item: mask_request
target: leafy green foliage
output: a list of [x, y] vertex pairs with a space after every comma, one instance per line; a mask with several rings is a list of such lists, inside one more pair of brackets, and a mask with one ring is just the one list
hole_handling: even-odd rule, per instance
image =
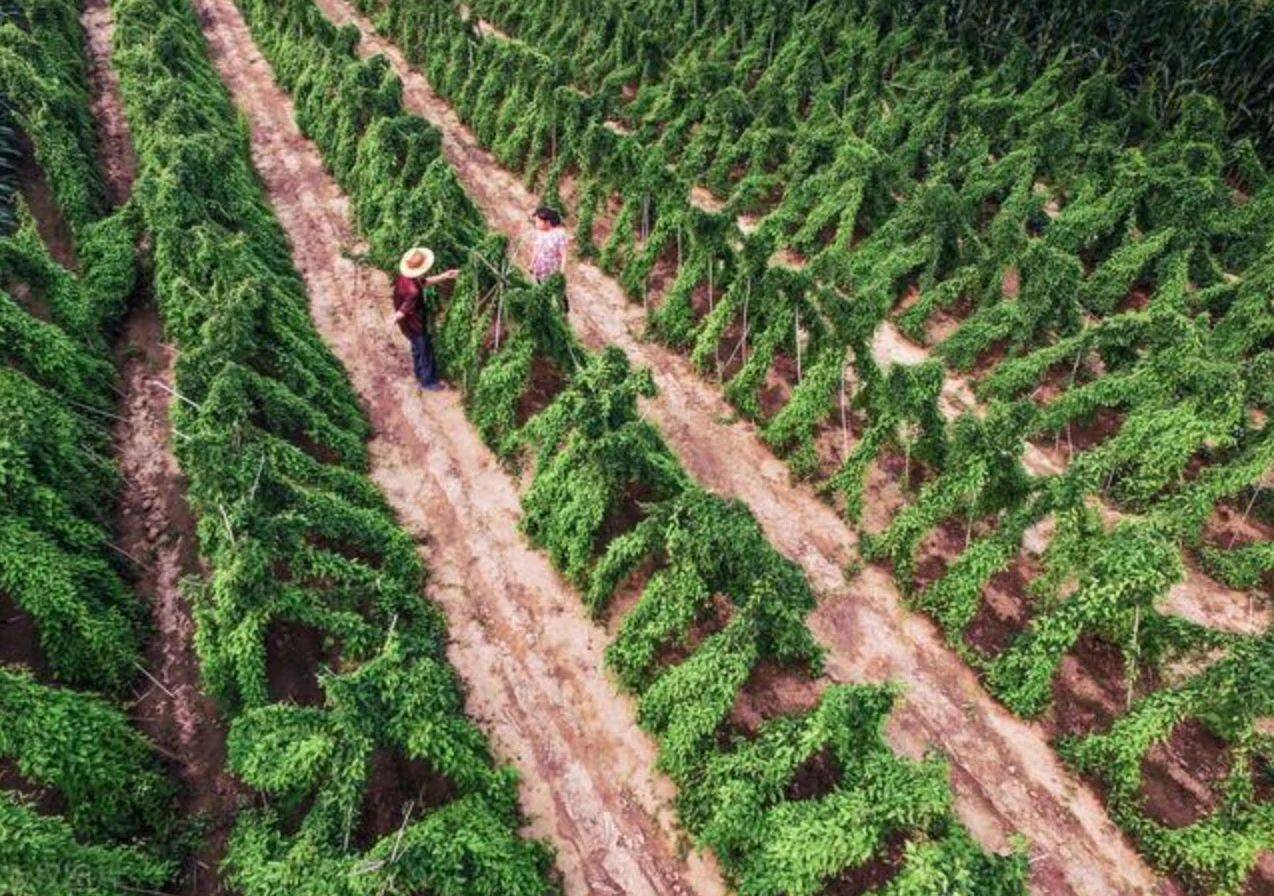
[[135, 683], [141, 663], [143, 606], [126, 583], [126, 568], [114, 544], [109, 512], [123, 483], [112, 461], [108, 422], [115, 405], [114, 372], [108, 352], [110, 336], [134, 288], [136, 222], [126, 210], [109, 215], [99, 171], [79, 7], [69, 0], [21, 0], [0, 5], [0, 345], [0, 493], [0, 593], [20, 650], [0, 672], [0, 759], [6, 767], [4, 794], [0, 794], [0, 890], [24, 894], [119, 893], [167, 885], [176, 871], [180, 850], [175, 789], [153, 748], [130, 722], [131, 712], [121, 701]]
[[[1228, 894], [1242, 891], [1261, 850], [1267, 847], [1274, 832], [1274, 818], [1268, 803], [1257, 802], [1253, 789], [1254, 764], [1271, 759], [1271, 739], [1254, 728], [1257, 719], [1270, 715], [1274, 681], [1274, 640], [1268, 634], [1244, 640], [1230, 655], [1180, 686], [1158, 691], [1141, 699], [1107, 732], [1065, 742], [1063, 749], [1078, 767], [1098, 776], [1108, 785], [1108, 799], [1116, 819], [1144, 844], [1148, 852], [1201, 890]], [[1168, 739], [1180, 723], [1194, 719], [1225, 740], [1230, 751], [1230, 774], [1221, 786], [1221, 804], [1215, 811], [1184, 827], [1171, 827], [1145, 813], [1143, 801], [1143, 760], [1151, 747]]]

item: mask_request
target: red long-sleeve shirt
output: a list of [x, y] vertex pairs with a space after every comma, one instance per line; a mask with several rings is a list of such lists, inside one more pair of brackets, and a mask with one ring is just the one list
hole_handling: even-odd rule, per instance
[[427, 312], [426, 305], [433, 290], [423, 289], [418, 280], [398, 275], [393, 286], [393, 306], [396, 313], [402, 312], [403, 316], [398, 322], [399, 329], [409, 338], [423, 335], [425, 328], [424, 316]]

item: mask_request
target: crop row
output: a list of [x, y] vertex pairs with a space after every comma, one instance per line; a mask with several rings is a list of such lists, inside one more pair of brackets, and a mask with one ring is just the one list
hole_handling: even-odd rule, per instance
[[[425, 573], [414, 545], [365, 475], [367, 425], [341, 367], [322, 342], [309, 319], [306, 291], [250, 161], [248, 141], [187, 0], [115, 0], [115, 62], [141, 163], [134, 199], [150, 241], [155, 290], [167, 336], [179, 349], [173, 422], [209, 577], [190, 586], [204, 684], [228, 714], [228, 769], [262, 797], [237, 817], [223, 863], [224, 881], [243, 894], [430, 892], [442, 894], [539, 894], [551, 892], [549, 849], [521, 838], [515, 773], [494, 763], [485, 736], [465, 717], [459, 679], [445, 659], [446, 621], [421, 593]], [[418, 798], [406, 807], [374, 805], [376, 787], [414, 792]]]
[[814, 599], [798, 569], [775, 552], [744, 507], [706, 492], [691, 481], [657, 432], [638, 412], [637, 399], [654, 391], [648, 373], [632, 370], [619, 350], [592, 355], [579, 346], [564, 318], [560, 278], [535, 287], [507, 261], [505, 240], [488, 233], [440, 153], [440, 134], [400, 109], [400, 83], [382, 59], [358, 60], [356, 30], [333, 27], [309, 0], [277, 4], [244, 0], [240, 6], [282, 85], [293, 92], [298, 123], [317, 143], [335, 178], [351, 195], [358, 225], [376, 262], [390, 268], [407, 234], [436, 248], [443, 263], [464, 269], [439, 323], [438, 348], [449, 377], [463, 385], [468, 414], [492, 449], [513, 465], [531, 465], [534, 475], [522, 498], [525, 533], [579, 589], [594, 615], [625, 614], [605, 655], [612, 673], [638, 700], [638, 721], [659, 743], [659, 766], [678, 784], [680, 818], [701, 845], [713, 849], [743, 894], [813, 893], [858, 869], [897, 862], [896, 875], [880, 892], [1020, 892], [1025, 869], [1020, 857], [1001, 859], [982, 855], [952, 814], [945, 765], [935, 759], [916, 764], [895, 756], [880, 736], [895, 695], [889, 687], [848, 686], [829, 689], [811, 711], [759, 719], [742, 711], [760, 675], [777, 670], [803, 680], [820, 665], [820, 652], [803, 621]]
[[[1030, 717], [1050, 708], [1063, 659], [1094, 639], [1115, 646], [1133, 682], [1163, 678], [1175, 659], [1202, 662], [1216, 648], [1231, 653], [1250, 682], [1268, 674], [1267, 637], [1228, 637], [1155, 609], [1195, 556], [1236, 587], [1257, 587], [1274, 572], [1269, 542], [1216, 539], [1210, 523], [1216, 510], [1242, 506], [1268, 522], [1272, 507], [1261, 485], [1274, 461], [1270, 285], [1274, 184], [1251, 140], [1229, 141], [1222, 107], [1205, 95], [1182, 95], [1166, 124], [1151, 92], [1128, 93], [1112, 76], [1060, 58], [1040, 67], [1021, 51], [988, 68], [926, 21], [887, 4], [678, 4], [655, 17], [615, 2], [584, 14], [574, 4], [475, 2], [467, 20], [453, 3], [356, 2], [419, 66], [498, 159], [577, 212], [577, 241], [637, 299], [649, 303], [652, 336], [684, 349], [800, 475], [811, 478], [864, 529], [867, 558], [888, 562], [916, 605], [932, 614], [998, 697]], [[1159, 862], [1201, 888], [1227, 893], [1243, 886], [1270, 831], [1266, 789], [1272, 746], [1257, 724], [1269, 707], [1257, 700], [1227, 704], [1232, 714], [1207, 726], [1227, 743], [1232, 769], [1253, 768], [1256, 788], [1227, 787], [1214, 812], [1177, 830], [1143, 814], [1140, 799], [1110, 791], [1119, 816]], [[1037, 563], [1006, 633], [985, 638], [995, 578]], [[933, 348], [938, 360], [882, 368], [875, 344], [893, 328]], [[864, 499], [893, 465], [901, 497], [882, 525], [868, 525]], [[945, 391], [966, 375], [985, 406], [945, 420]], [[1208, 713], [1178, 701], [1178, 712], [1142, 752]], [[1060, 472], [1027, 473], [1025, 459], [1060, 456]]]
[[[126, 580], [127, 570], [113, 546], [109, 513], [122, 483], [111, 456], [109, 421], [114, 405], [114, 372], [108, 349], [112, 329], [135, 286], [135, 218], [126, 210], [110, 214], [96, 162], [96, 138], [89, 110], [84, 38], [72, 0], [25, 0], [0, 4], [0, 174], [6, 211], [0, 218], [0, 433], [0, 613], [0, 719], [0, 890], [11, 893], [111, 893], [162, 886], [173, 874], [176, 854], [175, 789], [150, 744], [131, 724], [123, 703], [142, 663], [143, 608]], [[49, 201], [27, 203], [40, 187], [48, 190]], [[53, 252], [74, 254], [76, 263], [65, 267]], [[41, 234], [63, 241], [53, 248]]]

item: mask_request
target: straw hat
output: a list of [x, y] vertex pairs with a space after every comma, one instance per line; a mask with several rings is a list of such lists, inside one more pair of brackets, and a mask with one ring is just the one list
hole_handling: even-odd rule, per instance
[[435, 262], [435, 256], [432, 250], [424, 247], [413, 247], [404, 254], [401, 260], [399, 270], [402, 275], [409, 278], [417, 278], [428, 272]]

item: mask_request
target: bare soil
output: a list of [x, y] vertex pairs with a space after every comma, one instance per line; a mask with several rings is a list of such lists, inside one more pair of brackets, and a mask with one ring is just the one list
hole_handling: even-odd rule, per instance
[[194, 620], [181, 586], [183, 578], [200, 573], [194, 518], [185, 500], [186, 481], [171, 450], [172, 430], [169, 416], [176, 352], [164, 342], [158, 313], [147, 297], [128, 316], [116, 352], [120, 373], [120, 400], [112, 439], [125, 483], [114, 524], [120, 547], [142, 563], [135, 571], [134, 589], [150, 606], [153, 631], [145, 650], [147, 674], [141, 679], [133, 716], [139, 728], [171, 758], [170, 767], [182, 786], [179, 801], [184, 817], [200, 817], [207, 826], [201, 845], [186, 863], [178, 892], [184, 896], [209, 896], [223, 892], [217, 871], [236, 810], [247, 798], [247, 790], [226, 771], [225, 726], [213, 701], [204, 692], [193, 641]]
[[87, 36], [91, 109], [97, 123], [101, 166], [114, 204], [122, 204], [131, 193], [138, 166], [137, 157], [123, 109], [118, 77], [110, 62], [113, 28], [109, 0], [86, 0], [80, 17]]
[[1250, 513], [1224, 503], [1218, 503], [1212, 515], [1206, 523], [1203, 536], [1203, 541], [1213, 547], [1223, 550], [1237, 549], [1254, 544], [1274, 540], [1274, 525], [1265, 522]]
[[695, 653], [705, 640], [721, 631], [727, 626], [735, 611], [734, 604], [725, 596], [719, 593], [713, 595], [708, 605], [680, 639], [674, 639], [671, 643], [665, 644], [657, 654], [651, 668], [657, 674], [663, 670], [682, 663]]
[[324, 668], [332, 668], [340, 654], [334, 646], [326, 644], [325, 633], [316, 627], [291, 620], [276, 620], [267, 629], [265, 642], [266, 650], [266, 671], [269, 697], [274, 701], [294, 703], [303, 706], [322, 706], [325, 701], [325, 693], [319, 680], [319, 671]]
[[596, 544], [596, 552], [599, 556], [614, 539], [628, 532], [640, 523], [647, 513], [646, 506], [653, 501], [655, 496], [652, 490], [642, 482], [630, 482], [626, 486], [618, 504], [607, 515], [598, 533]]
[[17, 168], [17, 180], [21, 194], [34, 221], [36, 229], [51, 255], [58, 263], [73, 271], [78, 270], [78, 262], [75, 250], [74, 236], [68, 223], [64, 218], [50, 185], [35, 156], [34, 147], [25, 133], [18, 131], [18, 145], [21, 152]]
[[[726, 889], [713, 863], [695, 855], [685, 858], [671, 803], [675, 793], [672, 783], [654, 773], [655, 745], [635, 724], [635, 706], [605, 678], [603, 660], [606, 632], [586, 619], [576, 595], [518, 533], [519, 501], [515, 484], [467, 421], [456, 392], [422, 393], [410, 377], [407, 347], [383, 310], [390, 287], [384, 273], [357, 265], [342, 253], [362, 249], [353, 232], [348, 201], [323, 166], [316, 148], [298, 132], [288, 96], [279, 89], [231, 0], [196, 0], [213, 59], [250, 125], [253, 160], [293, 248], [293, 260], [308, 285], [316, 326], [348, 370], [377, 432], [370, 444], [372, 475], [408, 530], [418, 538], [431, 573], [427, 594], [447, 613], [451, 637], [448, 654], [467, 687], [467, 711], [491, 739], [496, 755], [521, 771], [520, 796], [530, 835], [550, 839], [569, 894], [720, 894]], [[509, 215], [523, 229], [529, 200]]]
[[793, 391], [799, 381], [796, 360], [786, 354], [778, 353], [774, 357], [758, 396], [763, 420], [771, 420], [789, 401]]
[[1051, 456], [1058, 465], [1065, 467], [1079, 453], [1089, 450], [1115, 435], [1121, 427], [1125, 416], [1123, 412], [1109, 408], [1099, 408], [1091, 416], [1069, 423], [1058, 436], [1042, 435], [1031, 441], [1035, 447]]
[[1029, 556], [1020, 556], [1009, 568], [994, 575], [984, 590], [982, 605], [966, 630], [965, 639], [969, 645], [988, 657], [997, 655], [1009, 647], [1013, 641], [1027, 626], [1033, 616], [1031, 595], [1028, 590], [1029, 581], [1039, 573], [1039, 563]]
[[[169, 757], [169, 767], [181, 786], [179, 799], [183, 817], [199, 819], [204, 826], [202, 842], [185, 863], [176, 892], [182, 896], [212, 896], [223, 892], [218, 869], [237, 807], [248, 799], [246, 789], [226, 771], [225, 727], [212, 700], [204, 692], [193, 642], [194, 626], [191, 609], [182, 592], [182, 579], [200, 573], [194, 517], [185, 499], [187, 484], [172, 452], [173, 431], [170, 416], [176, 352], [164, 342], [161, 322], [151, 296], [143, 288], [135, 297], [116, 346], [119, 402], [112, 437], [115, 454], [126, 485], [115, 512], [114, 528], [120, 549], [138, 561], [133, 586], [150, 607], [153, 633], [145, 648], [146, 670], [134, 708], [134, 720], [143, 733]], [[87, 0], [81, 18], [87, 34], [91, 93], [100, 136], [101, 161], [114, 202], [126, 201], [135, 178], [137, 162], [110, 58], [113, 24], [108, 0]]]
[[872, 860], [856, 868], [845, 871], [830, 880], [821, 891], [820, 896], [860, 896], [865, 893], [874, 892], [883, 887], [901, 871], [907, 840], [901, 833], [896, 832], [885, 839], [884, 847]]
[[793, 779], [789, 784], [785, 794], [786, 799], [796, 801], [818, 799], [826, 796], [839, 785], [843, 770], [831, 747], [825, 746], [799, 766]]
[[1090, 633], [1085, 633], [1064, 659], [1053, 681], [1053, 698], [1045, 723], [1055, 737], [1105, 732], [1128, 706], [1128, 685], [1124, 655], [1118, 647]]
[[612, 640], [618, 634], [624, 619], [638, 604], [651, 578], [659, 567], [654, 559], [648, 558], [641, 565], [622, 581], [612, 594], [601, 617], [605, 622], [608, 640]]
[[545, 357], [537, 355], [532, 362], [528, 386], [521, 397], [516, 412], [516, 424], [520, 427], [549, 405], [566, 384], [565, 376], [555, 363]]
[[729, 728], [749, 738], [755, 736], [763, 723], [779, 715], [809, 712], [817, 707], [830, 681], [825, 677], [813, 679], [804, 667], [783, 666], [769, 658], [764, 658], [754, 666], [738, 695], [728, 721]]
[[923, 482], [923, 474], [918, 464], [913, 463], [908, 467], [907, 458], [892, 447], [885, 447], [867, 469], [863, 487], [861, 526], [865, 533], [877, 535], [885, 531], [897, 515], [907, 504], [915, 488]]
[[[965, 522], [956, 518], [948, 518], [933, 529], [921, 542], [916, 553], [915, 586], [919, 589], [926, 587], [944, 576], [952, 561], [965, 550], [969, 537]], [[911, 478], [912, 483], [918, 482], [917, 478]]]
[[359, 822], [352, 839], [359, 849], [365, 850], [382, 838], [452, 800], [458, 795], [455, 786], [425, 760], [407, 757], [396, 751], [382, 748], [373, 752], [368, 769], [369, 786], [365, 795]]
[[1256, 865], [1251, 874], [1241, 896], [1269, 896], [1274, 893], [1274, 850], [1267, 850], [1259, 853]]
[[49, 664], [42, 648], [39, 629], [32, 617], [5, 592], [0, 591], [0, 665], [15, 664], [29, 670], [37, 681], [48, 684], [54, 681]]
[[1230, 771], [1230, 746], [1196, 719], [1187, 719], [1176, 726], [1168, 739], [1155, 745], [1147, 752], [1142, 764], [1142, 788], [1145, 811], [1149, 817], [1170, 828], [1186, 827], [1211, 814], [1219, 806], [1223, 796], [1221, 788]]

